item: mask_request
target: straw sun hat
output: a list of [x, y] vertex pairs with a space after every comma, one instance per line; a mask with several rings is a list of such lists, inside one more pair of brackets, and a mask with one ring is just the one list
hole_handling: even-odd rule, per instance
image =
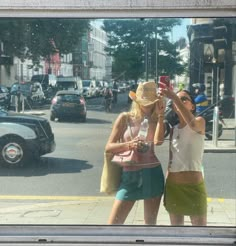
[[140, 83], [137, 88], [136, 93], [132, 91], [129, 92], [129, 97], [134, 101], [140, 105], [144, 106], [148, 106], [153, 104], [157, 101], [158, 101], [160, 97], [157, 94], [157, 88], [155, 82], [142, 82], [144, 83]]

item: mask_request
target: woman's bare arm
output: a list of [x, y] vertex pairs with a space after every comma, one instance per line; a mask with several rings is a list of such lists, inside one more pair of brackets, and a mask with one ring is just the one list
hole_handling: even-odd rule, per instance
[[121, 139], [123, 139], [123, 135], [125, 130], [127, 126], [127, 117], [128, 117], [126, 113], [121, 113], [117, 118], [113, 126], [112, 131], [105, 147], [105, 151], [108, 152], [117, 153], [131, 149], [130, 148], [130, 142], [120, 142]]

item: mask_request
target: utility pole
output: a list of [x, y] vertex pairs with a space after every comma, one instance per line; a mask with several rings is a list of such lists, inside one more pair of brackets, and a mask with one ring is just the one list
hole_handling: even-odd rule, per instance
[[155, 58], [155, 82], [158, 83], [158, 42], [157, 35], [157, 31], [156, 29], [155, 35], [155, 39], [156, 43], [155, 52], [156, 57]]
[[[4, 49], [4, 45], [2, 41], [0, 39], [0, 58], [2, 56]], [[2, 80], [1, 75], [1, 69], [2, 67], [0, 63], [0, 85]]]
[[149, 78], [148, 73], [148, 40], [146, 40], [145, 47], [145, 76], [147, 82], [148, 80], [148, 76]]

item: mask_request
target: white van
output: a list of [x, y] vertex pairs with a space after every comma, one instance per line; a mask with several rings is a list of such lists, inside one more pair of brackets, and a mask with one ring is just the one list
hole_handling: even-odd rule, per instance
[[83, 96], [87, 98], [92, 97], [94, 97], [96, 94], [96, 81], [94, 80], [82, 80], [83, 90]]
[[38, 75], [33, 75], [31, 79], [32, 82], [37, 82], [41, 83], [42, 86], [44, 90], [48, 88], [48, 86], [50, 86], [54, 87], [56, 85], [56, 81], [57, 79], [55, 75], [53, 74], [36, 74]]
[[83, 89], [82, 80], [81, 81], [80, 77], [66, 76], [64, 77], [58, 77], [57, 79], [56, 86], [57, 90], [79, 90], [81, 94], [83, 93]]

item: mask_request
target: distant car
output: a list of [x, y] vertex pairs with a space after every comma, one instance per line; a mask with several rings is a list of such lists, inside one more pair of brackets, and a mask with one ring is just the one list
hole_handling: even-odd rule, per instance
[[94, 80], [82, 80], [83, 92], [83, 96], [86, 98], [90, 98], [96, 96], [96, 81]]
[[96, 81], [95, 96], [97, 96], [98, 97], [103, 95], [103, 89], [102, 82], [100, 81]]
[[6, 87], [2, 85], [0, 85], [0, 107], [5, 109], [9, 109], [10, 108], [10, 104], [11, 98], [10, 92], [7, 87]]
[[42, 86], [43, 90], [45, 90], [50, 86], [54, 87], [56, 85], [57, 77], [55, 75], [51, 74], [36, 74], [38, 75], [33, 75], [31, 79], [31, 82], [39, 82]]
[[0, 164], [7, 167], [16, 167], [23, 166], [29, 163], [32, 163], [31, 159], [38, 159], [42, 155], [53, 152], [55, 149], [56, 143], [55, 145], [54, 136], [50, 124], [48, 120], [42, 117], [19, 113], [8, 112], [0, 109]]
[[16, 95], [17, 93], [18, 87], [20, 87], [20, 91], [22, 94], [27, 100], [26, 104], [25, 105], [30, 107], [37, 104], [41, 104], [44, 103], [45, 99], [45, 96], [43, 91], [42, 86], [39, 82], [23, 82], [21, 83], [14, 83], [11, 87], [10, 91], [11, 95]]
[[79, 91], [80, 95], [81, 94], [83, 93], [83, 89], [82, 80], [81, 81], [80, 77], [66, 76], [61, 76], [57, 78], [57, 80], [55, 88], [55, 92], [65, 90], [74, 90]]
[[128, 88], [126, 83], [122, 83], [120, 84], [119, 85], [119, 91], [122, 92], [126, 92]]
[[66, 117], [69, 118], [74, 118], [79, 119], [83, 122], [86, 122], [87, 109], [86, 108], [86, 102], [84, 98], [80, 93], [78, 90], [71, 91], [65, 90], [61, 90], [63, 91], [58, 91], [55, 96], [52, 100], [50, 110], [50, 120], [53, 121], [57, 118], [57, 119], [61, 119]]

